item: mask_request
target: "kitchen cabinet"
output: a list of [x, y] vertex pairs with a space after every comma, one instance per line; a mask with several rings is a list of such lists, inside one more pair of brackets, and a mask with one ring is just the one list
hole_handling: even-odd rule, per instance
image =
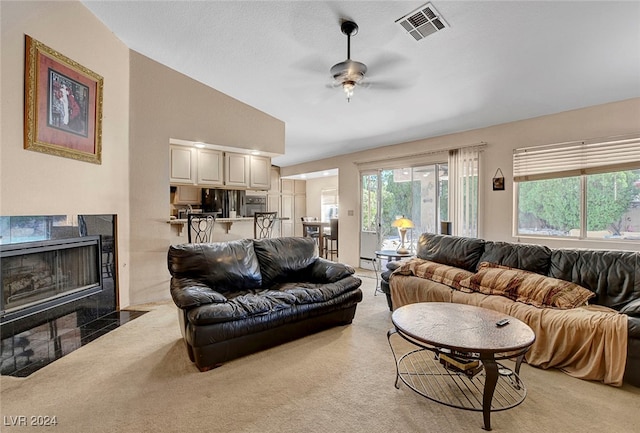
[[173, 200], [173, 204], [178, 205], [183, 205], [194, 204], [198, 205], [201, 204], [201, 189], [197, 187], [193, 186], [188, 186], [177, 186]]
[[225, 186], [238, 189], [270, 190], [272, 182], [271, 159], [268, 157], [229, 152], [208, 148], [198, 149], [180, 145], [170, 145], [170, 185], [194, 185], [206, 187], [218, 187]]
[[228, 186], [243, 188], [249, 188], [259, 190], [266, 190], [270, 189], [271, 181], [271, 161], [269, 157], [258, 156], [232, 153], [225, 153], [225, 185]]
[[282, 217], [287, 219], [282, 221], [281, 228], [282, 232], [282, 236], [286, 237], [290, 237], [294, 236], [295, 231], [294, 210], [293, 199], [293, 195], [286, 195], [282, 194], [281, 203]]
[[294, 216], [294, 236], [300, 237], [304, 235], [303, 234], [302, 217], [306, 215], [306, 194], [296, 194], [293, 196]]
[[196, 155], [194, 151], [195, 149], [183, 146], [171, 145], [170, 148], [170, 184], [190, 184], [192, 185], [196, 183]]
[[224, 185], [242, 188], [247, 188], [249, 185], [250, 155], [231, 153], [225, 153], [225, 171], [224, 175], [225, 179]]
[[222, 151], [211, 149], [198, 149], [197, 154], [197, 185], [216, 186], [222, 186], [224, 183], [224, 156]]
[[302, 227], [301, 218], [306, 215], [306, 181], [302, 180], [286, 179], [281, 179], [281, 202], [282, 216], [290, 219], [282, 222], [282, 228], [283, 236], [302, 236]]
[[250, 155], [250, 165], [249, 176], [250, 178], [249, 187], [254, 189], [269, 190], [271, 183], [271, 159], [268, 157]]
[[281, 190], [282, 194], [293, 194], [294, 192], [294, 182], [296, 182], [292, 179], [281, 179]]

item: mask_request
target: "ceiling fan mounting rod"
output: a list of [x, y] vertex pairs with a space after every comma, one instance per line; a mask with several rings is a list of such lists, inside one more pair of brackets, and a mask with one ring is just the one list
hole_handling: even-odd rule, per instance
[[347, 59], [350, 59], [350, 40], [351, 36], [355, 36], [358, 32], [358, 25], [352, 21], [347, 20], [342, 22], [341, 27], [341, 32], [347, 36]]
[[333, 66], [330, 71], [336, 83], [340, 85], [344, 91], [349, 102], [352, 96], [355, 87], [366, 74], [367, 68], [363, 63], [351, 60], [350, 51], [350, 38], [358, 33], [358, 27], [356, 23], [352, 21], [346, 20], [341, 23], [341, 30], [343, 34], [347, 36], [347, 59]]

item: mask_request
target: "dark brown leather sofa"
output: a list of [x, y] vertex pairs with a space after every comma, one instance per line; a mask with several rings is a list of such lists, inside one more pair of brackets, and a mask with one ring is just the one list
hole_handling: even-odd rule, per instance
[[355, 314], [357, 303], [362, 301], [361, 280], [353, 276], [355, 270], [349, 266], [319, 258], [316, 245], [311, 238], [276, 238], [256, 240], [249, 239], [216, 243], [173, 245], [168, 250], [168, 267], [172, 276], [170, 286], [171, 295], [179, 310], [180, 328], [186, 344], [189, 357], [201, 371], [206, 371], [229, 360], [283, 343], [333, 326], [351, 324]]
[[[640, 387], [640, 252], [624, 251], [580, 249], [552, 249], [539, 245], [488, 241], [481, 239], [423, 233], [420, 237], [416, 257], [427, 260], [475, 272], [479, 263], [484, 261], [537, 273], [557, 279], [573, 282], [594, 292], [595, 296], [588, 303], [608, 307], [626, 315], [628, 324], [626, 364], [624, 382]], [[400, 265], [397, 261], [388, 264], [388, 270], [382, 274], [383, 281], [381, 287], [387, 295], [390, 308], [392, 307], [389, 282], [394, 276], [393, 271]]]

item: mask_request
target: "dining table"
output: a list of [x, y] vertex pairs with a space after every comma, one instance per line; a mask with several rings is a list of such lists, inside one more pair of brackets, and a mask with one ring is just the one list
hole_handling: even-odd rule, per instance
[[318, 253], [321, 258], [324, 254], [324, 234], [325, 228], [330, 227], [330, 222], [326, 221], [302, 221], [303, 231], [303, 237], [309, 237], [309, 228], [318, 229]]

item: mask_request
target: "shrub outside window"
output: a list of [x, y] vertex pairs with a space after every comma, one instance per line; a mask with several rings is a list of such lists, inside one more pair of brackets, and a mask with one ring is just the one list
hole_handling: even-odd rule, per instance
[[636, 240], [640, 239], [640, 169], [529, 181], [517, 182], [517, 235], [533, 235], [580, 238]]

